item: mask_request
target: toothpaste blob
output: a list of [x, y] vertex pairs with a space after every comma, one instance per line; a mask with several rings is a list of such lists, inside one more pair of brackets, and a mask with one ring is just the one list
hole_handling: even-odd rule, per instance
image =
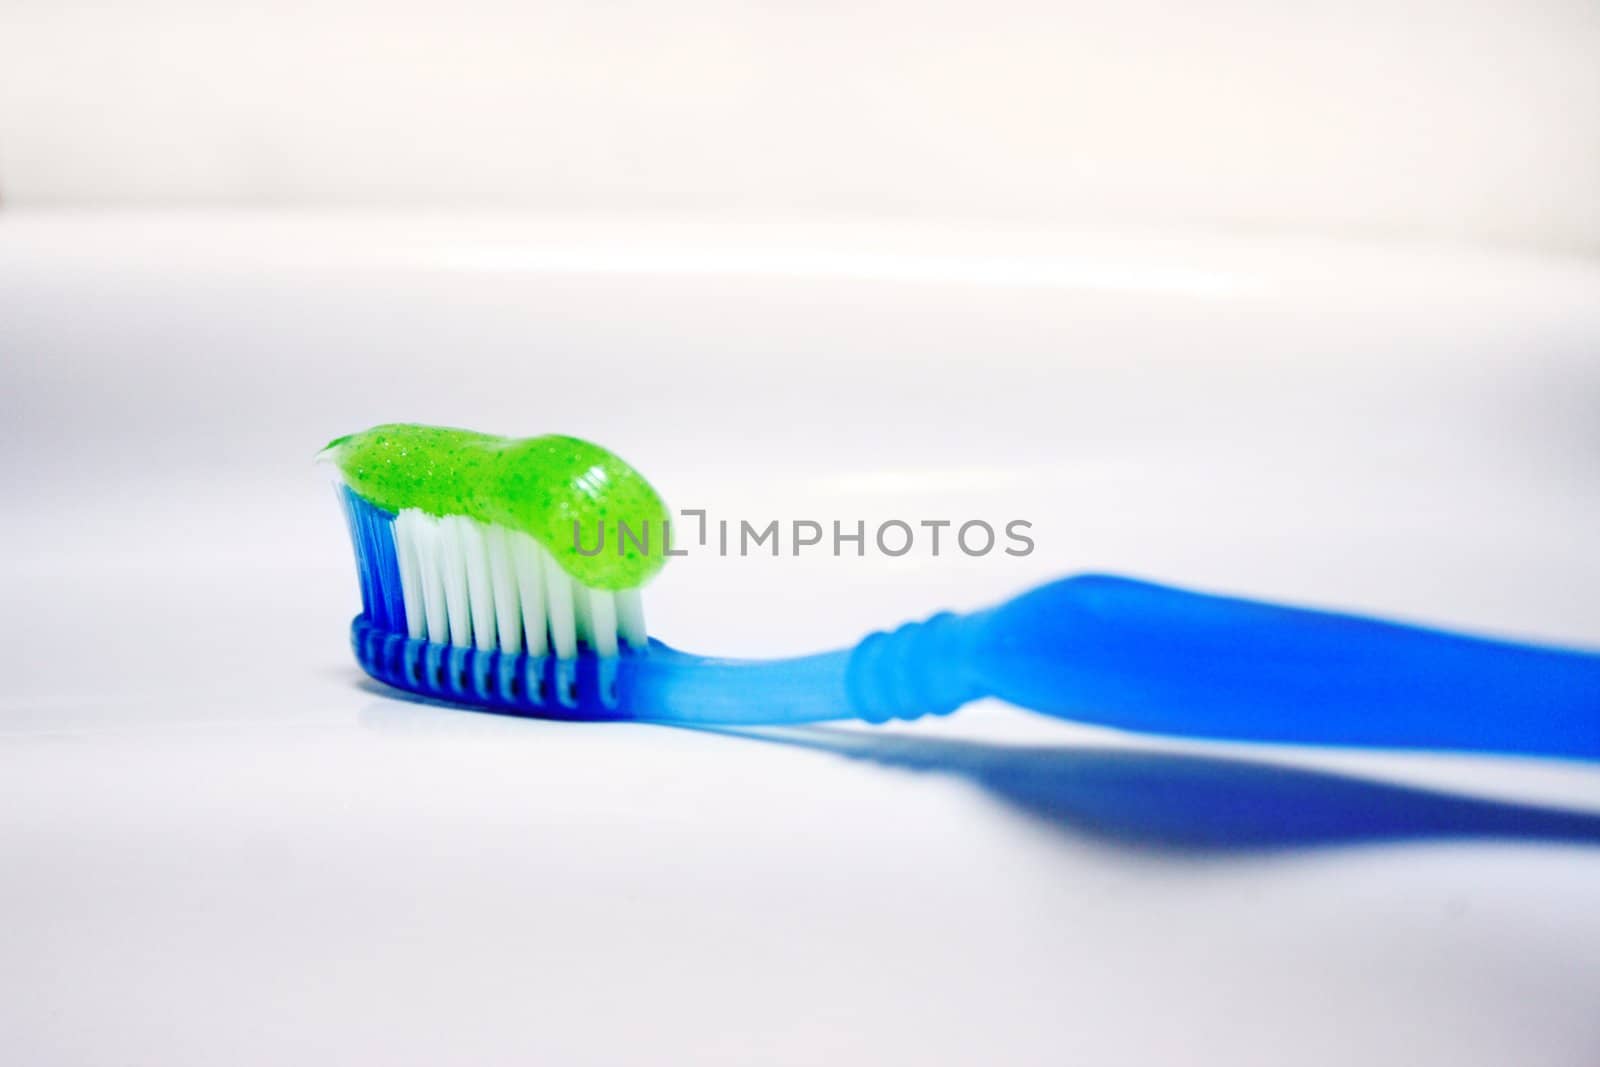
[[561, 434], [515, 439], [456, 429], [409, 424], [388, 424], [333, 440], [318, 457], [334, 463], [352, 492], [391, 513], [413, 508], [433, 516], [461, 515], [524, 532], [536, 539], [575, 580], [599, 590], [635, 589], [655, 575], [665, 562], [667, 507], [642, 475], [613, 453], [591, 442]]

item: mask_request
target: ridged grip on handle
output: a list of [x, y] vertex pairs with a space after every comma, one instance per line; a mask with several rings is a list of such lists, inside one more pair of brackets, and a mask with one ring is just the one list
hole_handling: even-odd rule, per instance
[[925, 621], [904, 624], [894, 631], [875, 633], [862, 640], [851, 655], [846, 673], [846, 688], [850, 707], [857, 717], [875, 723], [951, 713], [964, 704], [987, 694], [972, 667], [974, 627], [970, 618], [942, 612]]
[[1193, 737], [1363, 747], [1430, 748], [1600, 758], [1600, 655], [1495, 641], [1352, 616], [1193, 593], [1123, 578], [1089, 575], [1054, 582], [987, 611], [938, 623], [934, 636], [902, 638], [891, 670], [867, 658], [871, 648], [864, 642], [851, 665], [851, 693], [875, 719], [916, 713], [915, 703], [926, 696], [935, 712], [956, 696], [990, 695], [1053, 716], [1132, 730]]

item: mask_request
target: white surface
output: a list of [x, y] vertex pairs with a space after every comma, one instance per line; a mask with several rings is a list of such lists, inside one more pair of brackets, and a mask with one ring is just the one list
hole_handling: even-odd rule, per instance
[[[602, 439], [641, 464], [673, 503], [739, 518], [1028, 517], [1039, 545], [1034, 556], [676, 560], [647, 596], [653, 630], [688, 648], [744, 653], [811, 649], [941, 607], [970, 607], [1065, 570], [1096, 569], [1600, 646], [1599, 503], [1593, 485], [1600, 273], [1592, 264], [1423, 250], [936, 231], [14, 216], [0, 220], [0, 444], [5, 448], [0, 640], [0, 1026], [10, 1059], [31, 1064], [403, 1063], [863, 1063], [1592, 1064], [1600, 1054], [1600, 852], [1595, 845], [1435, 841], [1248, 854], [1160, 851], [1030, 812], [958, 765], [923, 772], [743, 738], [634, 726], [587, 727], [499, 719], [405, 703], [360, 680], [344, 641], [356, 596], [341, 519], [311, 457], [326, 439], [380, 420], [420, 419], [520, 432], [560, 429]], [[1270, 758], [1600, 811], [1600, 776], [1585, 768], [1513, 761], [1278, 754]], [[908, 733], [1016, 746], [1129, 743], [985, 705]]]
[[406, 0], [282, 0], [269, 4], [200, 0], [0, 0], [0, 199], [13, 205], [443, 206], [607, 213], [676, 212], [727, 217], [1007, 219], [1054, 224], [1163, 221], [1383, 236], [1398, 233], [1600, 250], [1600, 7], [1591, 0], [1357, 0], [1324, 6], [1257, 0], [1123, 0], [974, 0], [801, 5], [743, 0], [677, 0], [672, 4]]

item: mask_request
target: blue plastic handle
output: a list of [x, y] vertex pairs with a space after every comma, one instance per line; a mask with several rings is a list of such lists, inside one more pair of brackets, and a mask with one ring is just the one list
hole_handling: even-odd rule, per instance
[[854, 717], [876, 721], [944, 713], [987, 695], [1062, 719], [1165, 735], [1336, 746], [1470, 750], [1600, 759], [1600, 655], [1503, 642], [1347, 615], [1199, 594], [1118, 577], [1085, 575], [1050, 583], [993, 609], [965, 616], [944, 614], [866, 639], [853, 651], [771, 663], [702, 659], [661, 647], [639, 661], [629, 696], [634, 717], [676, 721], [765, 724]]
[[965, 621], [968, 665], [981, 691], [1047, 714], [1132, 730], [1204, 737], [1324, 745], [1473, 750], [1600, 758], [1600, 656], [1471, 637], [1360, 617], [1187, 592], [1128, 579], [1090, 575], [1055, 582]]

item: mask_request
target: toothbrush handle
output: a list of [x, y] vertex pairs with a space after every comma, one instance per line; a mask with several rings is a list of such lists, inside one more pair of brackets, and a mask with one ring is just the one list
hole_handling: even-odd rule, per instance
[[1514, 644], [1340, 614], [1193, 593], [1123, 578], [1087, 574], [1046, 585], [992, 609], [964, 617], [944, 615], [863, 641], [852, 657], [847, 684], [858, 713], [873, 720], [947, 710], [985, 694], [1056, 717], [1137, 731], [1192, 737], [1359, 747], [1453, 749], [1600, 759], [1600, 654]]

